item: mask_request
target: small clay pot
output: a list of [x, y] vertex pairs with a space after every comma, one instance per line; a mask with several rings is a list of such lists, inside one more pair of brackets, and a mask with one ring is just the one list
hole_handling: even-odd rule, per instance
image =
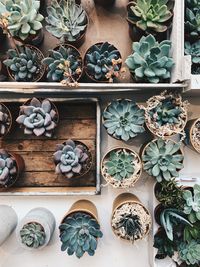
[[108, 7], [108, 8], [112, 6], [113, 4], [114, 6], [115, 0], [94, 0], [94, 3], [97, 5], [105, 7], [105, 8]]
[[8, 135], [10, 133], [13, 123], [12, 116], [10, 111], [8, 107], [4, 104], [0, 102], [0, 106], [2, 106], [3, 110], [8, 116], [9, 124], [7, 128], [6, 127], [6, 131], [5, 134], [1, 136], [1, 135], [0, 133], [0, 138], [5, 138], [7, 134]]
[[[186, 133], [186, 139], [184, 141], [186, 145], [190, 147], [190, 148], [198, 153], [200, 153], [200, 144], [199, 147], [197, 147], [193, 139], [193, 131], [195, 127], [195, 126], [198, 122], [200, 125], [200, 118], [194, 118], [196, 119], [189, 120], [186, 125], [185, 129]], [[199, 139], [200, 141], [200, 138]]]
[[34, 35], [30, 35], [24, 40], [23, 40], [18, 37], [14, 37], [14, 39], [18, 42], [22, 44], [34, 46], [39, 47], [43, 41], [44, 39], [44, 33], [43, 29], [42, 29], [37, 32], [38, 33]]

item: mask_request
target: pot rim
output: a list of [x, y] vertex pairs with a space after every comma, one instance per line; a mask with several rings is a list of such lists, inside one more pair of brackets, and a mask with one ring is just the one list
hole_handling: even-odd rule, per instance
[[196, 118], [198, 119], [194, 119], [194, 121], [191, 126], [189, 131], [189, 135], [190, 141], [192, 146], [196, 152], [200, 153], [200, 150], [197, 149], [194, 144], [192, 136], [194, 135], [192, 133], [195, 126], [197, 122], [200, 122], [200, 118]]

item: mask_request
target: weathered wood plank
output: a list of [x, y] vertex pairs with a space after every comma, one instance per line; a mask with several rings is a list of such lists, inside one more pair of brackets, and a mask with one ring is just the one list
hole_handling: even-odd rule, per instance
[[95, 192], [96, 188], [94, 187], [89, 187], [85, 186], [83, 187], [48, 187], [50, 188], [44, 187], [28, 187], [30, 188], [25, 187], [13, 188], [9, 188], [9, 190], [0, 191], [1, 192], [13, 192], [30, 194], [32, 193], [36, 195], [42, 193], [40, 194], [47, 193], [54, 193], [55, 195], [59, 193], [67, 193], [71, 192], [76, 193], [92, 192], [90, 193]]

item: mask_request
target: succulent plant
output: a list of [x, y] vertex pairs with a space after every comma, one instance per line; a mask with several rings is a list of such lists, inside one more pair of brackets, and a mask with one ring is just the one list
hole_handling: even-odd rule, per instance
[[183, 168], [183, 164], [182, 163], [184, 158], [182, 154], [183, 153], [178, 152], [180, 151], [180, 144], [178, 143], [174, 143], [173, 141], [169, 140], [156, 139], [156, 140], [150, 142], [146, 148], [143, 153], [142, 159], [144, 163], [144, 170], [150, 175], [156, 178], [158, 182], [162, 182], [164, 180], [169, 181], [171, 178], [178, 177], [178, 171]]
[[167, 208], [162, 211], [160, 215], [160, 222], [163, 227], [165, 230], [167, 236], [169, 240], [173, 241], [173, 231], [174, 226], [182, 224], [187, 225], [193, 226], [192, 225], [185, 217], [185, 215], [182, 211], [175, 208]]
[[16, 163], [13, 157], [6, 152], [5, 150], [1, 149], [0, 150], [0, 185], [3, 186], [7, 186], [11, 180], [13, 180], [17, 174], [17, 170]]
[[134, 42], [132, 47], [134, 52], [127, 58], [125, 62], [134, 78], [136, 81], [140, 81], [154, 83], [164, 82], [168, 80], [171, 76], [171, 71], [174, 64], [174, 60], [170, 55], [171, 45], [171, 41], [165, 40], [161, 42], [157, 42], [153, 35], [149, 35], [146, 37], [142, 37], [139, 42]]
[[0, 103], [0, 136], [4, 136], [8, 131], [9, 127], [10, 128], [12, 121], [11, 121], [12, 119], [7, 107]]
[[48, 71], [47, 78], [53, 81], [59, 81], [66, 80], [70, 82], [74, 80], [78, 80], [82, 71], [82, 60], [79, 53], [78, 52], [75, 48], [65, 45], [67, 46], [59, 46], [58, 50], [49, 50], [50, 55], [46, 58], [42, 62], [48, 66]]
[[17, 50], [13, 49], [9, 49], [8, 52], [8, 59], [4, 60], [3, 63], [8, 67], [11, 72], [11, 73], [16, 81], [24, 81], [28, 82], [29, 81], [33, 81], [37, 79], [38, 75], [40, 76], [41, 68], [41, 63], [36, 52], [30, 47], [26, 46], [22, 46], [18, 48], [19, 50], [19, 54]]
[[159, 259], [163, 259], [167, 257], [168, 255], [171, 259], [176, 249], [174, 243], [174, 242], [167, 238], [165, 231], [163, 229], [161, 230], [155, 234], [154, 238], [154, 242], [153, 247], [158, 249], [156, 254], [155, 258]]
[[193, 188], [193, 192], [192, 192], [189, 190], [185, 190], [183, 193], [183, 197], [185, 201], [184, 206], [184, 213], [188, 215], [189, 220], [193, 223], [197, 221], [200, 221], [200, 185], [196, 184], [195, 184]]
[[123, 139], [121, 140], [127, 141], [131, 138], [132, 138], [145, 131], [144, 127], [143, 127], [145, 119], [144, 116], [144, 110], [138, 107], [138, 106], [135, 102], [124, 99], [120, 100], [118, 100], [112, 101], [110, 105], [107, 106], [107, 107], [103, 113], [103, 117], [104, 121], [103, 123], [108, 133], [109, 134], [118, 139]]
[[188, 7], [194, 9], [199, 9], [200, 4], [200, 0], [185, 0], [185, 4], [187, 8]]
[[47, 12], [48, 16], [46, 17], [46, 21], [48, 24], [46, 27], [47, 31], [54, 35], [55, 37], [72, 42], [77, 40], [82, 34], [86, 29], [88, 21], [87, 20], [87, 15], [85, 11], [81, 5], [76, 5], [75, 1], [70, 0], [70, 1], [61, 0], [59, 3], [55, 0], [51, 1], [51, 5], [47, 7]]
[[190, 266], [199, 266], [200, 260], [200, 245], [199, 241], [192, 240], [192, 241], [188, 243], [186, 242], [181, 242], [179, 246], [178, 245], [178, 249], [179, 255], [181, 260]]
[[32, 99], [20, 107], [20, 114], [16, 121], [22, 126], [24, 127], [24, 133], [29, 135], [31, 134], [35, 134], [36, 136], [40, 136], [44, 135], [48, 137], [51, 137], [54, 129], [56, 128], [58, 120], [58, 116], [57, 111], [54, 106], [48, 99], [40, 100], [36, 98], [32, 98]]
[[185, 32], [187, 39], [193, 40], [197, 40], [199, 39], [200, 31], [200, 8], [198, 7], [199, 8], [195, 9], [186, 8], [185, 15]]
[[86, 68], [88, 75], [99, 81], [106, 81], [110, 79], [110, 78], [114, 79], [114, 78], [118, 77], [121, 66], [121, 61], [122, 63], [121, 57], [119, 52], [113, 45], [108, 43], [109, 42], [105, 42], [103, 43], [99, 43], [92, 46], [90, 48], [87, 52], [85, 56]]
[[103, 235], [100, 229], [100, 226], [98, 222], [91, 215], [83, 213], [84, 212], [78, 212], [73, 214], [72, 214], [65, 218], [63, 223], [59, 226], [60, 232], [60, 239], [62, 243], [61, 251], [62, 250], [63, 251], [67, 250], [68, 255], [73, 255], [75, 252], [75, 255], [79, 258], [81, 258], [86, 251], [90, 256], [93, 256], [97, 247], [97, 238], [101, 238]]
[[129, 21], [135, 25], [140, 29], [147, 32], [152, 33], [164, 32], [167, 31], [169, 22], [173, 15], [174, 0], [136, 0], [132, 2], [131, 3], [130, 7], [128, 10], [128, 17]]
[[44, 245], [45, 241], [45, 236], [46, 238], [45, 232], [43, 228], [40, 224], [36, 222], [31, 222], [33, 223], [28, 223], [24, 225], [22, 229], [20, 231], [21, 242], [28, 247], [33, 248], [38, 248]]
[[41, 23], [43, 19], [43, 17], [39, 12], [40, 5], [40, 1], [32, 0], [1, 0], [0, 3], [0, 19], [6, 19], [7, 21], [7, 27], [10, 33], [13, 37], [18, 37], [22, 40], [28, 39], [27, 38], [31, 35], [36, 35], [39, 30], [43, 28]]
[[200, 64], [200, 40], [196, 41], [196, 42], [191, 44], [191, 43], [186, 41], [185, 44], [185, 54], [187, 55], [191, 55], [192, 59], [192, 63], [196, 64]]
[[184, 238], [183, 238], [185, 242], [191, 242], [193, 240], [200, 240], [200, 230], [199, 232], [200, 226], [200, 221], [196, 221], [198, 222], [195, 222], [192, 226], [186, 225], [184, 229]]
[[75, 142], [71, 140], [68, 140], [62, 144], [57, 145], [56, 150], [54, 154], [54, 159], [56, 166], [56, 173], [60, 173], [64, 174], [67, 178], [71, 178], [76, 175], [80, 175], [88, 169], [90, 164], [88, 161], [90, 158], [89, 152], [86, 146], [75, 141]]

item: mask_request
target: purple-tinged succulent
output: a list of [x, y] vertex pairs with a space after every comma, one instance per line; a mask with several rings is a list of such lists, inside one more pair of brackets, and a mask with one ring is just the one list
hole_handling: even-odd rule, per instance
[[0, 103], [0, 137], [1, 137], [7, 134], [7, 132], [8, 132], [11, 125], [12, 121], [11, 115], [8, 109], [5, 105]]
[[5, 186], [8, 185], [11, 180], [14, 179], [17, 174], [16, 162], [15, 161], [12, 157], [12, 156], [8, 154], [5, 150], [1, 149], [0, 150], [0, 184], [1, 186]]
[[20, 107], [20, 114], [16, 121], [24, 127], [24, 133], [27, 134], [35, 134], [36, 136], [40, 136], [44, 135], [48, 137], [51, 137], [53, 132], [57, 125], [58, 121], [58, 116], [57, 111], [55, 107], [48, 99], [40, 100], [36, 98], [32, 98], [32, 99]]
[[54, 154], [54, 161], [56, 165], [56, 173], [60, 174], [60, 173], [64, 174], [67, 178], [71, 178], [76, 175], [81, 175], [81, 174], [86, 171], [83, 169], [87, 169], [87, 165], [89, 157], [90, 152], [87, 150], [86, 146], [81, 145], [80, 142], [75, 142], [71, 140], [67, 140], [65, 143], [57, 145], [56, 150]]

